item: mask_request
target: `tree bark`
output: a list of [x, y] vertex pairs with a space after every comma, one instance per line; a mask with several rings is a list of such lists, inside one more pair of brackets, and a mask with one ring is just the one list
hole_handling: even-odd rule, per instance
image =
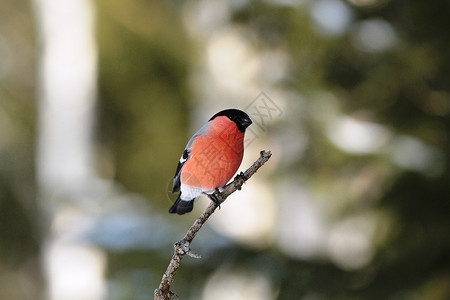
[[240, 190], [246, 181], [257, 172], [257, 170], [269, 160], [272, 154], [270, 151], [260, 151], [260, 157], [253, 164], [253, 165], [244, 172], [236, 176], [232, 182], [225, 186], [222, 192], [216, 192], [209, 196], [213, 200], [217, 200], [218, 204], [213, 201], [210, 204], [190, 228], [185, 235], [183, 239], [174, 244], [174, 253], [165, 273], [159, 286], [154, 292], [154, 300], [166, 300], [177, 299], [178, 295], [170, 290], [170, 287], [174, 280], [174, 278], [184, 255], [188, 255], [195, 258], [201, 258], [201, 256], [192, 252], [190, 246], [197, 233], [201, 228], [202, 226], [214, 212], [220, 203], [222, 203], [233, 193], [237, 190]]

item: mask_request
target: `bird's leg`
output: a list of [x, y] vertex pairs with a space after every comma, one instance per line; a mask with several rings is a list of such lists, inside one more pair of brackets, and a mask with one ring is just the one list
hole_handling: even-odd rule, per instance
[[219, 190], [217, 189], [219, 188], [216, 188], [214, 193], [213, 193], [209, 195], [208, 195], [210, 199], [214, 202], [219, 209], [221, 208], [220, 205], [221, 203], [216, 195], [216, 194], [220, 194]]

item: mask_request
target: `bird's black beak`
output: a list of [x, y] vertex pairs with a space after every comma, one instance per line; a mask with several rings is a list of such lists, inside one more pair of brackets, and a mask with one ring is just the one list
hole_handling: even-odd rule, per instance
[[241, 124], [246, 128], [252, 124], [252, 122], [250, 118], [245, 118], [241, 120]]

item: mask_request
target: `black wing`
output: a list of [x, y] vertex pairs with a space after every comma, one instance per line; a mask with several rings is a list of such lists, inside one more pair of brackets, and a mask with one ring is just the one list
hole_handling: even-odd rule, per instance
[[172, 193], [176, 193], [176, 192], [180, 191], [181, 179], [181, 170], [183, 166], [186, 162], [190, 156], [190, 153], [188, 149], [185, 149], [177, 167], [173, 182], [173, 189]]

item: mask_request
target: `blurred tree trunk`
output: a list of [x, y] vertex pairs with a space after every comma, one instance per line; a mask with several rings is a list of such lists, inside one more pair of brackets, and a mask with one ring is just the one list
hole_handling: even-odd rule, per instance
[[94, 32], [94, 4], [88, 0], [34, 0], [41, 45], [39, 80], [39, 95], [38, 112], [39, 116], [38, 135], [37, 172], [41, 212], [46, 223], [43, 228], [44, 234], [42, 257], [45, 274], [48, 286], [48, 297], [55, 300], [78, 299], [103, 299], [103, 274], [105, 262], [104, 253], [90, 246], [81, 245], [79, 241], [68, 238], [76, 226], [81, 226], [84, 215], [84, 211], [78, 207], [81, 200], [96, 201], [86, 197], [96, 178], [93, 166], [93, 141], [94, 113], [96, 98], [97, 54]]

